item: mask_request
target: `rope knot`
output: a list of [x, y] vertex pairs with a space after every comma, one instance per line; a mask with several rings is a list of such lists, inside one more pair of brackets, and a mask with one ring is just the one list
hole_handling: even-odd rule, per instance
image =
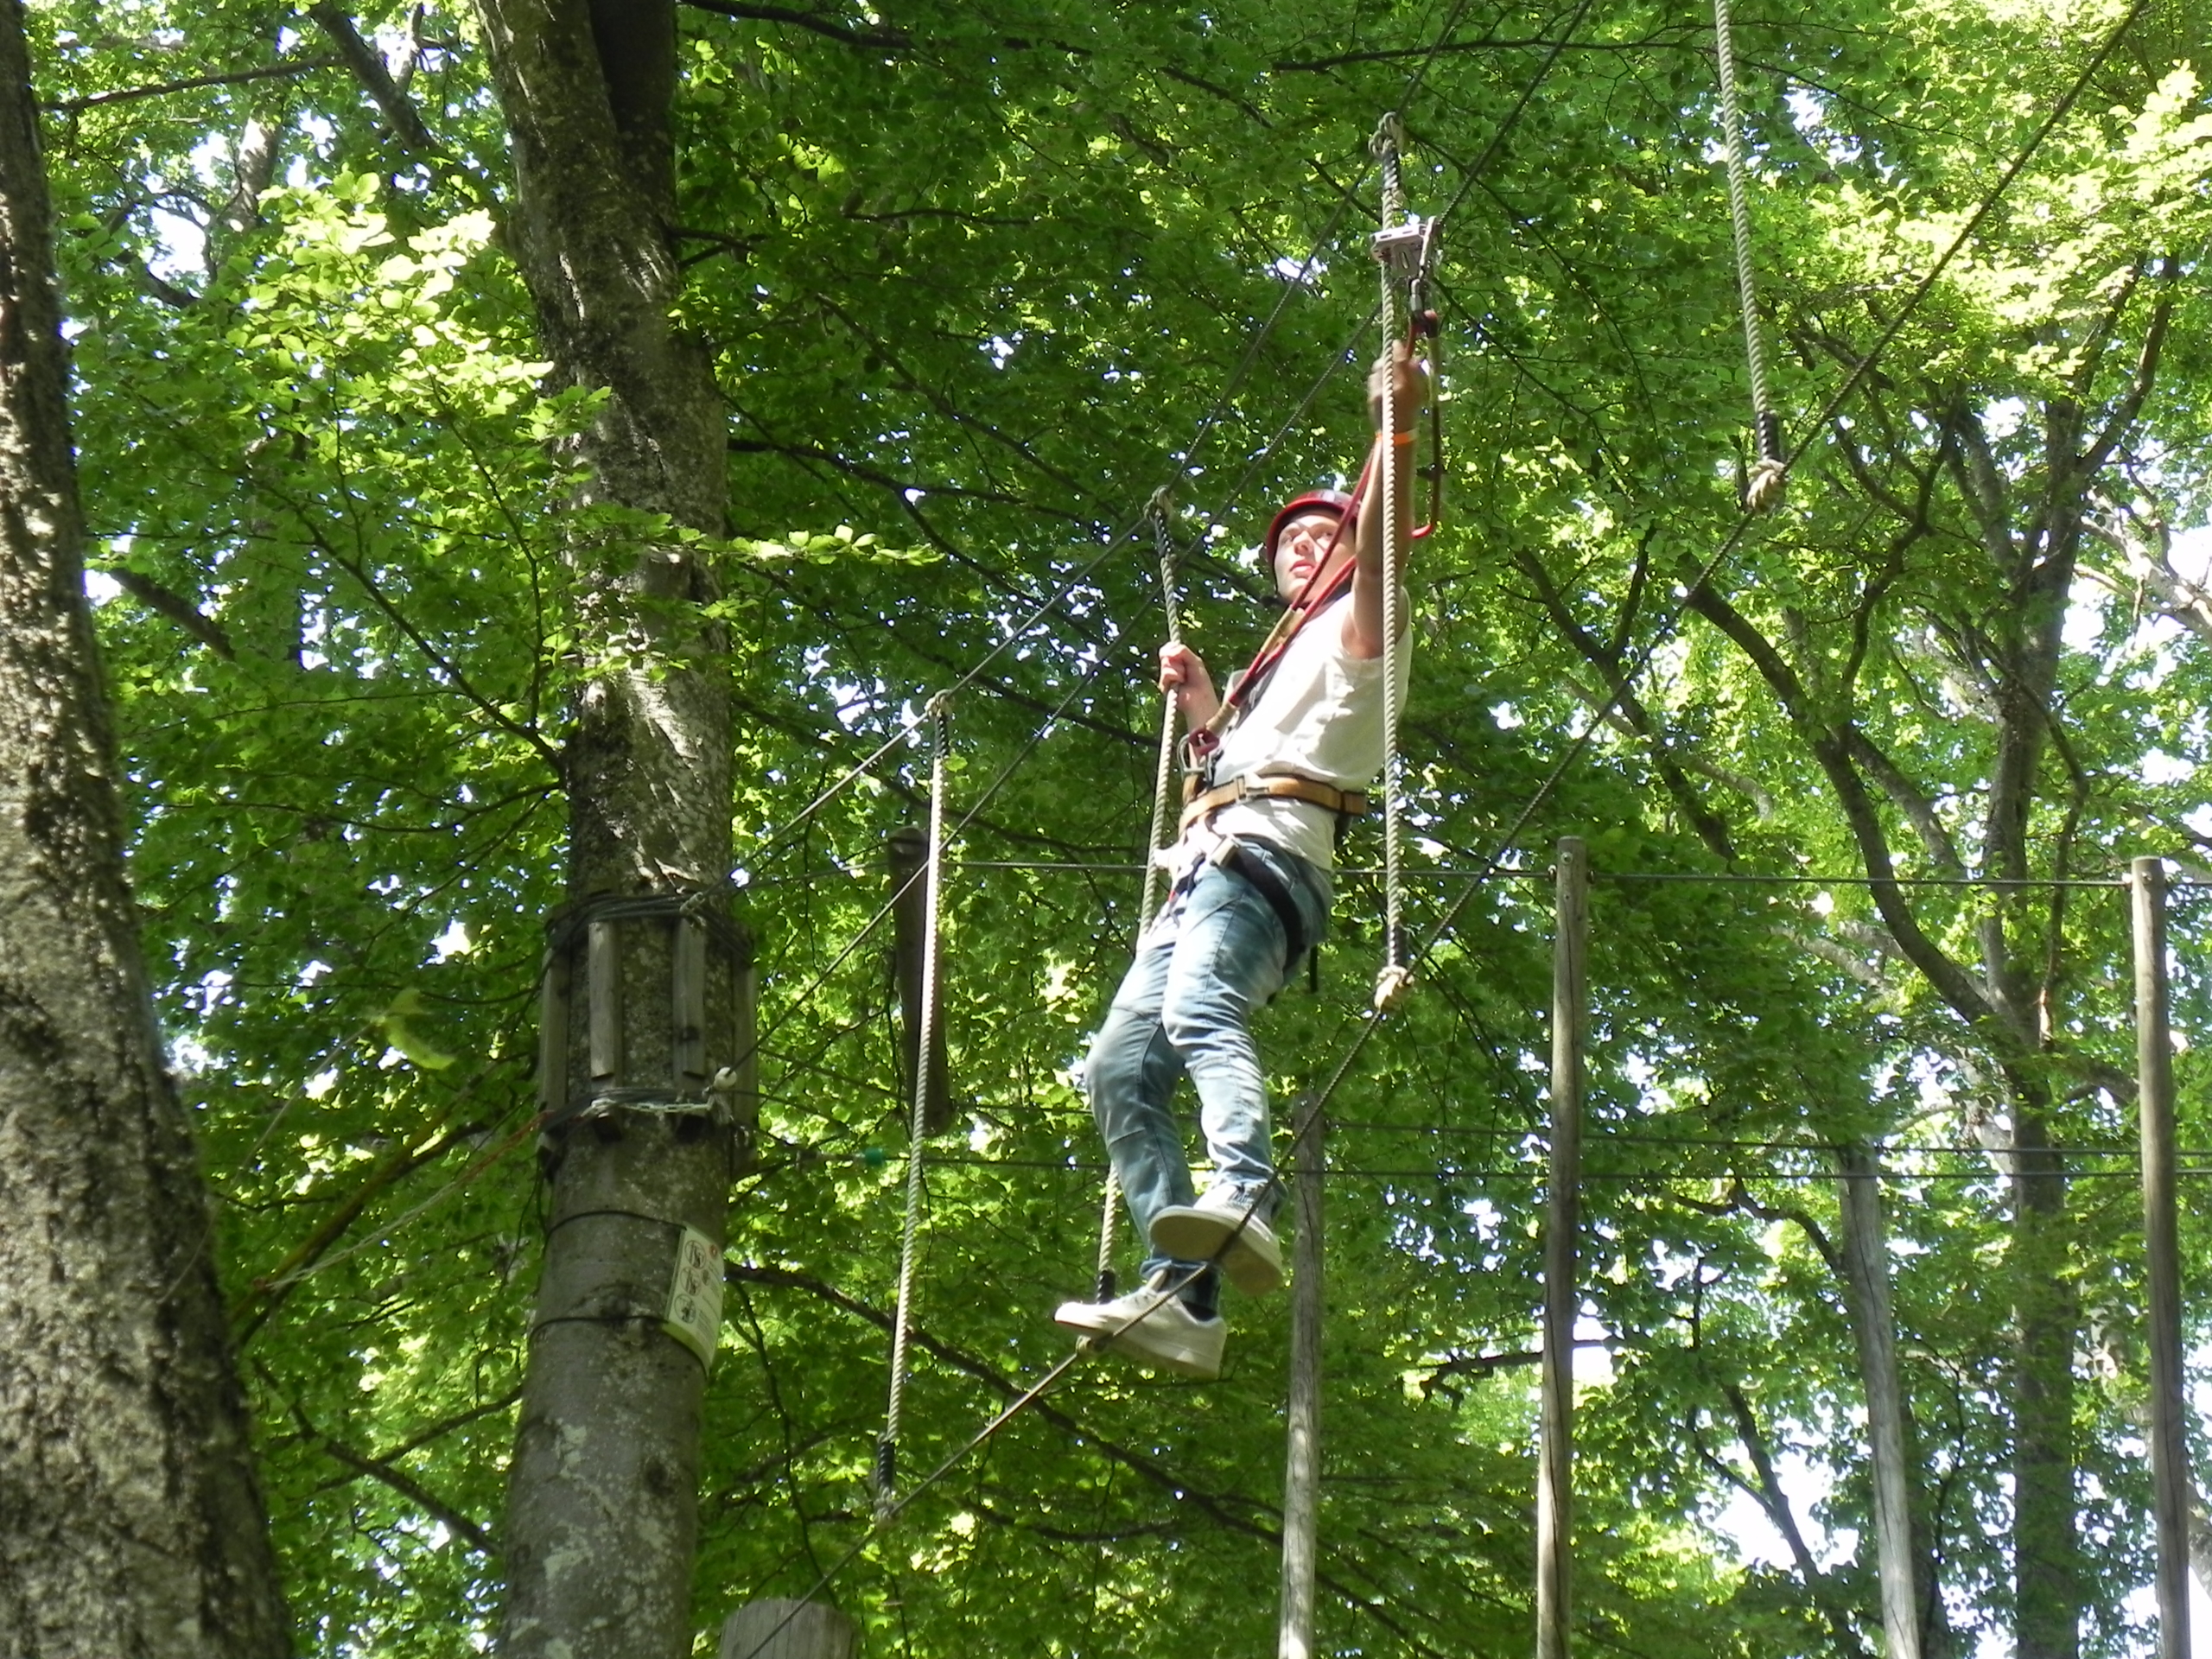
[[1755, 514], [1769, 512], [1780, 505], [1783, 499], [1786, 486], [1787, 463], [1778, 459], [1761, 458], [1750, 467], [1743, 489], [1743, 506], [1746, 512]]
[[1373, 1007], [1378, 1018], [1386, 1015], [1393, 1010], [1414, 982], [1413, 970], [1408, 967], [1391, 963], [1378, 972], [1373, 996]]
[[1385, 113], [1380, 120], [1370, 143], [1370, 155], [1379, 162], [1403, 150], [1406, 142], [1406, 132], [1400, 111], [1394, 110]]

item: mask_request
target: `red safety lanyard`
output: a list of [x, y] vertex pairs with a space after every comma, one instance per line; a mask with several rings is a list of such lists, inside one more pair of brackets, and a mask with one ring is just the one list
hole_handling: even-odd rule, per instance
[[[1215, 719], [1184, 739], [1185, 770], [1202, 771], [1221, 744], [1221, 734], [1245, 708], [1281, 662], [1306, 624], [1342, 594], [1352, 579], [1356, 564], [1350, 561], [1332, 573], [1317, 593], [1314, 585], [1332, 563], [1349, 527], [1353, 527], [1376, 467], [1371, 448], [1323, 556], [1290, 602], [1291, 626], [1273, 630], [1228, 692]], [[1439, 513], [1441, 476], [1441, 436], [1437, 404], [1431, 403], [1435, 474], [1428, 522], [1407, 532], [1408, 541], [1424, 539], [1434, 531]], [[1434, 312], [1418, 309], [1409, 320], [1408, 343], [1440, 333]], [[1264, 550], [1272, 578], [1273, 548]]]
[[[1375, 467], [1371, 452], [1323, 554], [1289, 603], [1290, 625], [1273, 629], [1241, 675], [1231, 684], [1214, 720], [1188, 734], [1184, 742], [1185, 771], [1203, 771], [1220, 747], [1221, 734], [1256, 695], [1308, 621], [1343, 594], [1354, 575], [1354, 561], [1331, 570], [1349, 527], [1353, 528]], [[1272, 576], [1273, 549], [1265, 550]]]

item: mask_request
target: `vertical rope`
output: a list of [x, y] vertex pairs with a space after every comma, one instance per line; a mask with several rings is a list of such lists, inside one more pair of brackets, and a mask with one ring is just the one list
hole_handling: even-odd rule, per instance
[[876, 1452], [875, 1508], [880, 1520], [896, 1503], [896, 1447], [901, 1423], [912, 1310], [918, 1226], [923, 1195], [923, 1161], [929, 1069], [927, 1060], [938, 1018], [940, 918], [947, 762], [950, 741], [949, 704], [941, 693], [929, 705], [933, 735], [929, 835], [925, 874], [926, 901], [919, 1020], [923, 1063], [917, 1065], [913, 1084], [906, 1190], [886, 1422]]
[[1094, 1300], [1102, 1303], [1114, 1300], [1117, 1293], [1117, 1281], [1114, 1261], [1122, 1195], [1117, 1174], [1109, 1165], [1103, 1188], [1100, 1234], [1095, 1274]]
[[[1165, 870], [1150, 856], [1165, 843], [1171, 818], [1172, 792], [1175, 772], [1178, 711], [1177, 698], [1172, 692], [1164, 696], [1152, 817], [1140, 912], [1141, 918], [1148, 919], [1161, 902]], [[1154, 531], [1167, 641], [1179, 643], [1179, 614], [1176, 599], [1176, 555], [1169, 519], [1166, 491], [1156, 493], [1148, 510]]]
[[1745, 486], [1745, 506], [1751, 512], [1766, 512], [1781, 503], [1785, 474], [1780, 422], [1770, 403], [1762, 324], [1758, 315], [1747, 197], [1745, 149], [1735, 69], [1729, 0], [1714, 0], [1716, 41], [1732, 234], [1758, 454]]
[[[1399, 783], [1398, 731], [1400, 715], [1399, 667], [1402, 629], [1401, 552], [1405, 526], [1400, 522], [1394, 355], [1398, 335], [1397, 303], [1398, 271], [1389, 257], [1382, 257], [1380, 316], [1383, 357], [1378, 486], [1382, 491], [1383, 650], [1383, 767], [1380, 782], [1383, 803], [1385, 920], [1385, 963], [1378, 974], [1373, 998], [1377, 1014], [1386, 1012], [1402, 994], [1411, 978], [1405, 962], [1401, 868], [1402, 833]], [[1374, 150], [1382, 169], [1382, 228], [1386, 234], [1404, 219], [1404, 210], [1397, 118], [1386, 115], [1374, 138]]]
[[[1173, 798], [1178, 730], [1177, 699], [1172, 692], [1164, 696], [1152, 816], [1146, 850], [1146, 866], [1140, 903], [1138, 938], [1162, 901], [1165, 872], [1154, 856], [1166, 840]], [[1172, 534], [1168, 492], [1157, 492], [1147, 510], [1154, 525], [1167, 639], [1179, 642], [1179, 613], [1176, 597], [1176, 553]], [[1109, 1166], [1104, 1188], [1096, 1268], [1094, 1300], [1111, 1301], [1118, 1290], [1114, 1262], [1122, 1195], [1117, 1176]]]

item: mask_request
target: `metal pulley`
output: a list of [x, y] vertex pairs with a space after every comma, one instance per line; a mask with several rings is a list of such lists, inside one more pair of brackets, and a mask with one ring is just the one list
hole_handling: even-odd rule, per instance
[[1426, 285], [1433, 261], [1437, 219], [1407, 214], [1403, 196], [1401, 159], [1406, 137], [1401, 118], [1393, 111], [1381, 118], [1370, 146], [1382, 169], [1381, 228], [1371, 236], [1370, 245], [1375, 257], [1395, 280], [1410, 289], [1413, 313], [1418, 318], [1426, 309]]
[[[1371, 235], [1370, 245], [1375, 258], [1387, 268], [1392, 276], [1412, 290], [1425, 290], [1433, 262], [1438, 219], [1413, 216], [1395, 226], [1386, 226]], [[1418, 302], [1412, 308], [1417, 321], [1427, 309]], [[1416, 302], [1426, 298], [1425, 292], [1415, 292]]]
[[[1437, 376], [1441, 335], [1440, 317], [1431, 302], [1430, 289], [1437, 252], [1440, 219], [1407, 213], [1401, 168], [1405, 134], [1401, 118], [1393, 111], [1381, 118], [1370, 146], [1382, 172], [1380, 227], [1370, 238], [1371, 252], [1385, 275], [1385, 334], [1395, 334], [1390, 290], [1402, 288], [1408, 302], [1407, 337], [1409, 342], [1427, 341], [1423, 353], [1433, 377]], [[1421, 540], [1432, 535], [1441, 516], [1444, 467], [1440, 398], [1429, 401], [1429, 454], [1421, 474], [1429, 483], [1427, 522], [1406, 532], [1408, 540]]]

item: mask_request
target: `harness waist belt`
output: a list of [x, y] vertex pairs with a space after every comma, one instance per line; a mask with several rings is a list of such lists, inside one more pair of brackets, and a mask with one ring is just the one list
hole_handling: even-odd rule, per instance
[[1179, 835], [1211, 812], [1229, 804], [1256, 798], [1286, 798], [1320, 806], [1342, 820], [1363, 815], [1368, 809], [1369, 797], [1365, 791], [1341, 789], [1326, 782], [1294, 774], [1246, 774], [1187, 798], [1179, 822]]

